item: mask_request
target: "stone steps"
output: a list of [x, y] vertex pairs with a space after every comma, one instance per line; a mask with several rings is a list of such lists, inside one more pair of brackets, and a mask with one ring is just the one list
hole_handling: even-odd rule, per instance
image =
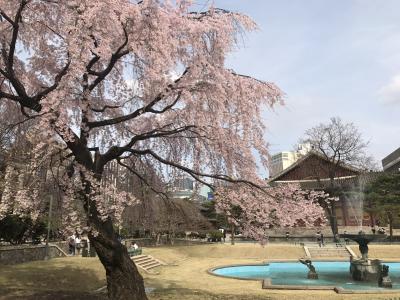
[[133, 259], [133, 260], [136, 265], [147, 272], [151, 269], [155, 268], [159, 266], [166, 265], [163, 262], [157, 259], [156, 259], [150, 255], [138, 255], [131, 258]]
[[348, 258], [351, 254], [346, 247], [306, 247], [305, 245], [305, 251], [309, 257], [313, 258], [318, 257], [344, 257]]

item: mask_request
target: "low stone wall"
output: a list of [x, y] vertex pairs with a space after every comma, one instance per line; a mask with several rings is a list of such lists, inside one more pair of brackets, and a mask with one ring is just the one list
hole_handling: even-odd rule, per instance
[[128, 248], [132, 242], [136, 242], [137, 243], [139, 247], [154, 247], [167, 245], [168, 246], [179, 246], [190, 245], [207, 244], [207, 242], [198, 240], [182, 239], [173, 239], [173, 244], [165, 237], [161, 237], [160, 242], [157, 246], [156, 239], [152, 238], [134, 238], [124, 239], [123, 242]]
[[[25, 245], [22, 246], [8, 246], [0, 247], [0, 264], [6, 265], [23, 263], [32, 261], [43, 260], [45, 259], [46, 251], [46, 245], [31, 245], [33, 246]], [[66, 255], [61, 251], [57, 247], [53, 245], [49, 245], [49, 258], [52, 258], [64, 256]]]
[[[315, 236], [317, 231], [319, 231], [323, 233], [325, 237], [332, 237], [332, 229], [328, 226], [323, 227], [307, 228], [303, 227], [283, 228], [275, 228], [267, 230], [267, 234], [270, 236], [285, 236], [286, 232], [293, 236], [300, 236], [304, 237], [311, 236]], [[357, 226], [338, 226], [339, 233], [343, 233], [345, 231], [348, 233], [356, 233], [361, 229]], [[372, 233], [369, 226], [363, 226], [363, 230], [367, 233]], [[393, 229], [393, 235], [400, 235], [400, 229]], [[382, 227], [385, 228], [386, 234], [389, 234], [389, 227]]]
[[[140, 247], [148, 247], [169, 246], [185, 246], [205, 244], [211, 243], [204, 240], [178, 239], [174, 239], [174, 244], [172, 245], [166, 238], [162, 238], [159, 245], [156, 244], [156, 240], [151, 238], [140, 238], [134, 239], [128, 238], [130, 239], [124, 239], [123, 242], [128, 248], [132, 242], [136, 242]], [[294, 244], [307, 243], [317, 243], [316, 235], [290, 235], [288, 239], [285, 235], [276, 235], [274, 236], [269, 236], [269, 242], [274, 243], [286, 243], [286, 242]], [[391, 243], [388, 237], [382, 240], [374, 241], [374, 243], [388, 244], [393, 243], [400, 243], [400, 236], [394, 236]], [[235, 242], [242, 243], [256, 243], [256, 241], [250, 239], [239, 237], [235, 237]], [[324, 236], [324, 243], [333, 243], [334, 241], [333, 236]], [[226, 240], [226, 243], [230, 243], [229, 234]], [[349, 241], [350, 244], [356, 244], [355, 242]]]
[[[271, 236], [268, 238], [269, 242], [278, 242], [276, 243], [282, 242], [299, 243], [303, 243], [316, 242], [316, 236], [312, 235], [313, 236], [289, 236], [289, 238], [286, 238], [286, 236]], [[326, 243], [330, 243], [334, 241], [333, 237], [332, 236], [324, 237], [324, 242]]]

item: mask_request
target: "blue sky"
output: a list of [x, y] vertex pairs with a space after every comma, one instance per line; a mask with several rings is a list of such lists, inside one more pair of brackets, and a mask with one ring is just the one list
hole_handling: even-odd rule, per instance
[[[271, 145], [271, 153], [292, 149], [305, 130], [322, 122], [328, 122], [330, 117], [338, 116], [347, 122], [354, 122], [360, 129], [365, 139], [370, 141], [368, 152], [379, 161], [385, 156], [400, 146], [400, 1], [396, 0], [265, 0], [216, 0], [214, 6], [244, 13], [252, 17], [260, 27], [259, 31], [247, 35], [240, 50], [234, 53], [228, 58], [227, 65], [237, 71], [263, 80], [275, 82], [285, 93], [286, 107], [277, 107], [275, 111], [265, 113], [265, 122], [268, 128], [266, 139]], [[197, 1], [197, 3], [207, 3], [207, 1]]]

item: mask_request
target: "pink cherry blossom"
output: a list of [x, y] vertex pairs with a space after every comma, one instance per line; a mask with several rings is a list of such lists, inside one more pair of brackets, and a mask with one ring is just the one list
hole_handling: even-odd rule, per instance
[[[275, 84], [239, 74], [225, 67], [225, 57], [237, 48], [238, 36], [244, 32], [256, 29], [256, 25], [248, 16], [212, 7], [205, 11], [192, 11], [192, 1], [72, 0], [61, 1], [39, 0], [0, 0], [0, 39], [2, 54], [0, 61], [0, 101], [18, 104], [24, 117], [35, 119], [32, 130], [38, 150], [28, 170], [32, 170], [39, 159], [57, 153], [62, 156], [64, 175], [59, 183], [63, 200], [64, 218], [68, 224], [89, 230], [89, 237], [107, 270], [109, 294], [112, 299], [145, 299], [142, 280], [119, 243], [112, 227], [112, 221], [119, 218], [124, 206], [136, 201], [116, 185], [105, 180], [104, 170], [113, 163], [125, 168], [129, 160], [137, 161], [128, 170], [147, 185], [146, 176], [155, 171], [166, 182], [171, 171], [187, 173], [199, 182], [210, 185], [220, 181], [251, 183], [258, 180], [255, 152], [259, 157], [263, 167], [268, 167], [268, 146], [263, 137], [265, 126], [261, 116], [262, 111], [282, 103], [282, 92]], [[27, 175], [14, 174], [10, 167], [7, 177], [20, 177], [18, 191], [9, 185], [4, 194], [0, 211], [10, 210], [10, 200], [20, 213], [27, 210], [35, 211], [38, 203], [34, 185], [27, 184]], [[284, 212], [276, 211], [276, 218], [282, 218], [281, 224], [293, 224]], [[302, 210], [288, 200], [282, 200], [292, 213]], [[40, 141], [48, 146], [46, 155], [39, 149], [44, 149]], [[123, 285], [112, 283], [126, 277]], [[136, 168], [139, 164], [148, 166], [147, 170]], [[312, 204], [304, 203], [311, 213]], [[311, 222], [311, 218], [305, 218], [304, 222]]]
[[320, 191], [310, 191], [302, 190], [299, 185], [293, 184], [287, 184], [271, 187], [266, 187], [262, 189], [257, 189], [244, 184], [233, 186], [221, 187], [217, 190], [216, 197], [216, 209], [227, 216], [229, 222], [241, 230], [243, 235], [259, 241], [263, 244], [268, 240], [268, 230], [275, 227], [319, 226], [325, 222], [325, 216], [323, 208], [318, 203], [319, 200], [328, 198], [328, 194]]

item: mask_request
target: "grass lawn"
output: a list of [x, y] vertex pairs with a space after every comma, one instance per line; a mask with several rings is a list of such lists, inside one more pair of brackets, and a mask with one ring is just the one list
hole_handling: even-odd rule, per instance
[[[232, 246], [228, 244], [206, 245], [177, 247], [145, 248], [143, 254], [149, 254], [166, 262], [168, 265], [155, 269], [155, 274], [142, 273], [147, 287], [156, 288], [149, 296], [150, 300], [186, 299], [190, 300], [211, 299], [219, 300], [282, 299], [294, 299], [298, 300], [315, 299], [400, 299], [400, 294], [348, 295], [341, 295], [331, 291], [280, 291], [262, 290], [260, 281], [247, 281], [217, 277], [207, 274], [207, 270], [215, 266], [239, 263], [258, 263], [266, 260], [297, 259], [304, 256], [303, 247], [284, 244], [270, 244], [264, 248], [257, 244], [239, 244]], [[0, 266], [0, 299], [103, 299], [103, 295], [93, 295], [91, 292], [105, 285], [105, 272], [97, 258], [82, 258], [69, 257], [55, 259], [48, 261], [34, 262], [12, 266]], [[392, 246], [370, 245], [372, 257], [378, 252], [381, 259], [400, 259], [400, 246]]]

